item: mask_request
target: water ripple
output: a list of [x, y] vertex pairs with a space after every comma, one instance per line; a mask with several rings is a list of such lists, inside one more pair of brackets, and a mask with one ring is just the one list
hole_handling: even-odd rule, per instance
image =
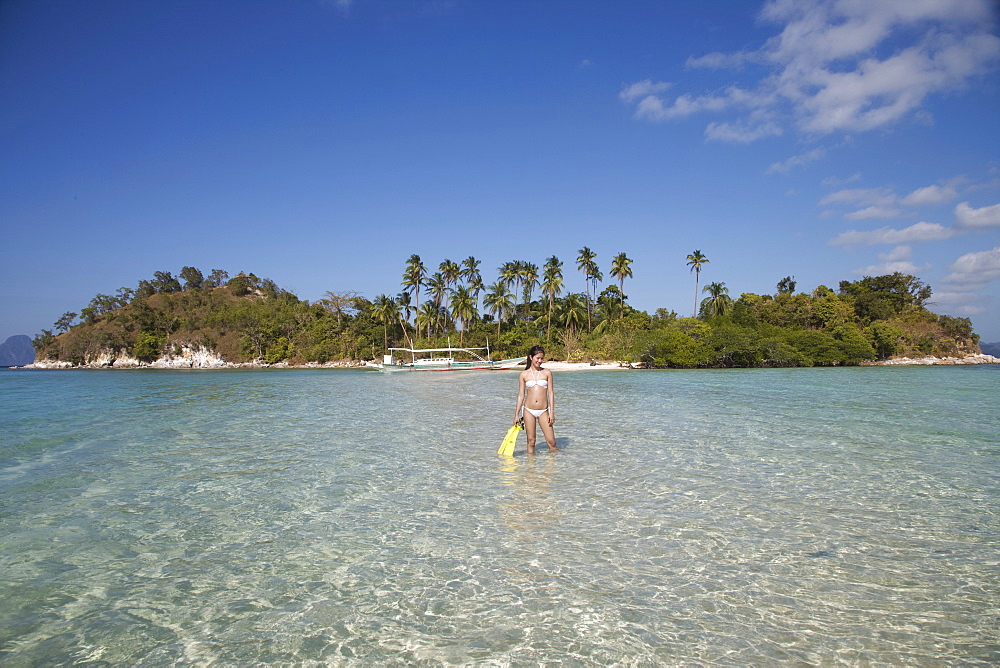
[[0, 373], [0, 391], [12, 406], [0, 456], [0, 662], [13, 665], [64, 663], [241, 665], [259, 663], [387, 664], [753, 665], [768, 664], [992, 665], [1000, 661], [1000, 510], [997, 419], [988, 398], [996, 395], [998, 374], [956, 369], [829, 369], [660, 373], [596, 372], [558, 375], [558, 453], [526, 457], [523, 436], [512, 459], [494, 456], [514, 406], [512, 374], [387, 375], [359, 372], [185, 372]]

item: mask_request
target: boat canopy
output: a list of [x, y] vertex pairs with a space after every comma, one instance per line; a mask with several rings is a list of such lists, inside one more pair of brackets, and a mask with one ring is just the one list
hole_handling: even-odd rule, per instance
[[401, 351], [413, 353], [449, 352], [460, 351], [487, 350], [489, 348], [466, 348], [451, 347], [447, 348], [416, 349], [404, 348], [389, 348], [390, 351]]

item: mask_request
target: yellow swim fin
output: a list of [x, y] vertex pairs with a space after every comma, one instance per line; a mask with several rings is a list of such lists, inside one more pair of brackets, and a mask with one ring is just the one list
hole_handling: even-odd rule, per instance
[[498, 455], [509, 457], [513, 455], [514, 450], [519, 433], [523, 430], [519, 423], [518, 425], [513, 425], [508, 431], [502, 442], [500, 447], [497, 452]]

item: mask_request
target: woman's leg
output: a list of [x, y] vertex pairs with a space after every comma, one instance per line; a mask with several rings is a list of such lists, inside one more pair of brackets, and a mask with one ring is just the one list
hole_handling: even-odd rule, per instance
[[555, 442], [554, 429], [549, 420], [549, 415], [547, 412], [542, 414], [537, 421], [540, 425], [546, 442], [550, 451], [557, 451]]
[[525, 410], [522, 415], [524, 423], [527, 449], [527, 454], [534, 454], [535, 450], [536, 434], [536, 427], [537, 421], [533, 414], [526, 410]]

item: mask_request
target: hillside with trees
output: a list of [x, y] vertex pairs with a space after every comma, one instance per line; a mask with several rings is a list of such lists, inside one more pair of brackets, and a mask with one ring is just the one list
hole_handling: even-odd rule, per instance
[[668, 368], [776, 367], [853, 365], [898, 356], [958, 357], [980, 352], [970, 319], [938, 315], [927, 309], [933, 290], [915, 277], [899, 273], [840, 282], [836, 290], [824, 285], [799, 293], [793, 276], [778, 280], [774, 295], [743, 294], [733, 300], [725, 283], [711, 282], [702, 287], [700, 274], [709, 260], [700, 250], [687, 256], [696, 294], [691, 318], [660, 308], [651, 314], [630, 307], [624, 283], [633, 276], [632, 261], [624, 252], [614, 257], [607, 271], [612, 282], [601, 287], [605, 277], [594, 252], [584, 246], [575, 262], [584, 292], [569, 291], [563, 262], [553, 255], [541, 267], [519, 259], [500, 265], [495, 282], [485, 284], [478, 260], [471, 256], [458, 263], [445, 259], [431, 272], [417, 254], [406, 261], [397, 295], [379, 294], [371, 300], [351, 290], [331, 291], [315, 303], [303, 300], [268, 279], [214, 269], [207, 277], [198, 269], [185, 266], [177, 276], [161, 271], [133, 288], [119, 288], [114, 295], [98, 294], [79, 313], [68, 312], [32, 340], [39, 360], [60, 360], [79, 365], [118, 355], [148, 363], [184, 346], [208, 349], [230, 362], [303, 364], [379, 358], [388, 347], [489, 346], [494, 358], [517, 357], [536, 342], [546, 345], [551, 360], [616, 360]]

